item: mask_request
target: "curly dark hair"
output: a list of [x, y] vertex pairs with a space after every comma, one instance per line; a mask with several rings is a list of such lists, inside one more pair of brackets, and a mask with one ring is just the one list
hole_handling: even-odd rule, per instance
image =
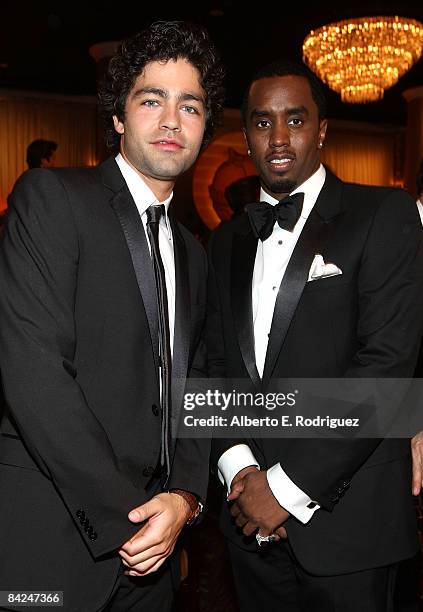
[[123, 121], [125, 113], [125, 106], [128, 95], [134, 85], [136, 80], [149, 62], [187, 59], [199, 72], [201, 85], [206, 93], [206, 123], [203, 146], [208, 143], [220, 121], [223, 112], [224, 96], [223, 80], [224, 70], [218, 54], [205, 29], [197, 24], [180, 21], [156, 21], [135, 36], [122, 42], [115, 55], [111, 58], [104, 79], [99, 88], [99, 102], [105, 125], [106, 145], [112, 149], [116, 149], [121, 136], [115, 131], [113, 123], [113, 114]]
[[254, 76], [250, 82], [244, 95], [241, 108], [241, 112], [244, 123], [246, 123], [247, 116], [248, 100], [251, 87], [254, 82], [261, 79], [266, 78], [289, 76], [297, 76], [304, 77], [309, 83], [313, 100], [318, 108], [319, 120], [327, 118], [327, 109], [326, 98], [322, 83], [310, 69], [305, 64], [301, 64], [285, 60], [276, 60], [261, 68]]

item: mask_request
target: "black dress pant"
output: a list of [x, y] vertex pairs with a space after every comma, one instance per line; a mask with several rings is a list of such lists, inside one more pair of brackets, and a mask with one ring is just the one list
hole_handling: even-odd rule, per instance
[[142, 577], [134, 577], [126, 576], [122, 573], [118, 580], [115, 592], [108, 604], [104, 609], [104, 612], [169, 612], [172, 610], [173, 600], [177, 586], [174, 574], [175, 563], [173, 559], [164, 563], [157, 571]]
[[287, 542], [271, 545], [257, 553], [245, 551], [228, 541], [240, 612], [262, 612], [267, 609], [276, 612], [393, 612], [393, 595], [397, 566], [387, 566], [343, 575], [325, 576], [315, 576], [307, 573], [296, 561]]

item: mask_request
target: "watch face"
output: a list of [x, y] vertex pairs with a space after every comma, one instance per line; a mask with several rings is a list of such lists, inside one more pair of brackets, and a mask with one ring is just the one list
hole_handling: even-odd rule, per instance
[[191, 525], [198, 517], [201, 513], [203, 509], [203, 504], [200, 502], [199, 501], [196, 509], [193, 514], [187, 522], [187, 525]]

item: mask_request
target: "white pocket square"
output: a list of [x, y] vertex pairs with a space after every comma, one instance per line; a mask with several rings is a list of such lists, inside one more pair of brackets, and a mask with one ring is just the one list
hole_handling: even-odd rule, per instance
[[321, 254], [316, 254], [312, 263], [309, 273], [308, 280], [307, 282], [338, 275], [342, 274], [342, 270], [332, 263], [325, 263], [323, 258]]

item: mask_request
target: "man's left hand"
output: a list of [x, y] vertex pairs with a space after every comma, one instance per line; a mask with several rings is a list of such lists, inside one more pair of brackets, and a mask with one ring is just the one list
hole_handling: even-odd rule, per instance
[[231, 513], [238, 527], [242, 528], [244, 534], [248, 536], [252, 535], [258, 528], [261, 535], [270, 535], [286, 521], [290, 515], [278, 502], [274, 496], [268, 484], [266, 472], [254, 470], [250, 472], [240, 480], [233, 484], [228, 500], [233, 502], [231, 509]]
[[186, 500], [174, 493], [161, 493], [142, 505], [132, 510], [127, 517], [134, 523], [146, 522], [141, 529], [129, 540], [123, 545], [119, 552], [124, 565], [129, 568], [127, 574], [133, 576], [142, 576], [156, 571], [172, 553], [179, 534], [189, 518], [191, 510]]

